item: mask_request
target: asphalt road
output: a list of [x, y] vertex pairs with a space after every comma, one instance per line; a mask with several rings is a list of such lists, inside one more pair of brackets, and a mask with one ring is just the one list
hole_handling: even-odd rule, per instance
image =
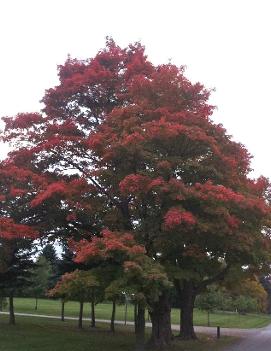
[[226, 351], [271, 351], [271, 325], [267, 326], [267, 327], [259, 329], [251, 329], [251, 332], [249, 333], [236, 344], [233, 345], [225, 350]]

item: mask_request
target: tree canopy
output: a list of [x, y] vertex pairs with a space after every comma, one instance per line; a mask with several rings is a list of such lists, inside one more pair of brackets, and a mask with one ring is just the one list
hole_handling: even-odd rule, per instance
[[[6, 124], [3, 140], [16, 146], [4, 163], [5, 172], [15, 174], [25, 206], [36, 213], [33, 222], [38, 222], [40, 230], [50, 235], [71, 237], [75, 240], [87, 239], [92, 247], [104, 231], [132, 234], [138, 245], [144, 247], [145, 255], [163, 267], [169, 280], [176, 286], [181, 302], [183, 315], [181, 332], [185, 338], [194, 337], [192, 312], [196, 295], [209, 284], [224, 277], [232, 266], [245, 267], [254, 271], [266, 268], [270, 260], [270, 240], [268, 228], [270, 223], [269, 182], [264, 177], [254, 180], [249, 177], [251, 157], [243, 145], [233, 140], [222, 126], [211, 119], [213, 108], [208, 102], [210, 92], [200, 83], [192, 83], [185, 77], [184, 68], [172, 64], [154, 65], [148, 60], [139, 42], [122, 49], [109, 38], [105, 47], [94, 58], [83, 60], [68, 58], [66, 62], [58, 68], [59, 85], [47, 90], [43, 99], [44, 107], [42, 113], [21, 113], [14, 117], [3, 118]], [[152, 307], [154, 325], [165, 326], [166, 320], [158, 320], [162, 314], [153, 312], [158, 308], [169, 313], [167, 293], [161, 293]], [[163, 345], [170, 341], [170, 321], [160, 334], [153, 335], [154, 344]], [[53, 214], [48, 223], [44, 219]]]

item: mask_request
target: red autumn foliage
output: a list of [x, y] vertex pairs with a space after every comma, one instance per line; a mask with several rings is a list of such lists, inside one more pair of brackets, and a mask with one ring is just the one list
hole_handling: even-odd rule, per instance
[[66, 192], [66, 185], [64, 182], [60, 181], [61, 182], [56, 182], [51, 184], [47, 187], [45, 191], [41, 192], [36, 198], [31, 201], [31, 205], [34, 207], [35, 206], [37, 206], [43, 202], [47, 199], [51, 197], [56, 194], [65, 194]]
[[20, 224], [15, 223], [11, 218], [7, 218], [1, 217], [0, 220], [0, 237], [6, 239], [10, 240], [20, 238], [29, 238], [34, 239], [38, 237], [39, 233], [35, 230], [26, 225]]
[[[38, 211], [40, 204], [45, 206], [48, 201], [60, 212], [65, 209], [64, 221], [68, 229], [79, 236], [91, 232], [89, 239], [76, 244], [78, 262], [98, 258], [124, 256], [144, 249], [149, 257], [176, 271], [175, 284], [180, 283], [180, 289], [189, 285], [193, 289], [182, 296], [189, 296], [210, 278], [215, 279], [227, 267], [232, 265], [262, 268], [269, 259], [270, 238], [265, 234], [270, 225], [270, 184], [264, 177], [254, 181], [249, 178], [251, 156], [243, 145], [232, 140], [223, 127], [212, 120], [213, 107], [208, 102], [210, 92], [198, 83], [193, 84], [185, 77], [184, 69], [171, 64], [154, 66], [144, 54], [144, 47], [138, 43], [123, 49], [108, 39], [107, 46], [91, 59], [86, 60], [68, 59], [65, 64], [59, 67], [59, 85], [46, 91], [43, 101], [44, 105], [43, 115], [26, 114], [7, 119], [3, 139], [16, 147], [6, 162], [6, 176], [12, 174], [17, 180], [16, 189], [32, 189], [23, 186], [24, 181], [33, 184], [34, 190], [26, 206]], [[3, 202], [10, 193], [1, 191]], [[171, 235], [165, 234], [165, 229], [171, 231]], [[109, 231], [100, 232], [108, 226]]]
[[141, 254], [145, 254], [145, 249], [143, 246], [136, 244], [136, 243], [132, 234], [128, 233], [113, 232], [105, 228], [102, 232], [101, 237], [94, 237], [91, 241], [83, 240], [77, 243], [73, 242], [71, 244], [72, 248], [76, 251], [75, 261], [79, 263], [83, 263], [88, 261], [92, 259], [96, 259], [98, 258], [102, 260], [108, 259], [110, 257], [115, 257], [116, 253], [124, 254], [125, 256]]
[[182, 224], [189, 225], [194, 225], [196, 224], [196, 220], [192, 213], [191, 213], [187, 211], [182, 211], [181, 209], [177, 208], [171, 208], [165, 215], [164, 219], [165, 229], [167, 230], [171, 230], [175, 228], [177, 226]]

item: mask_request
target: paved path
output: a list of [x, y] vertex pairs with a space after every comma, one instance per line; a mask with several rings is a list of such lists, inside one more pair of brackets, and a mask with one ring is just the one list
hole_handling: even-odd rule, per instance
[[[221, 328], [221, 335], [236, 336], [241, 337], [241, 340], [237, 344], [233, 345], [224, 351], [271, 351], [271, 325], [264, 328], [250, 329]], [[39, 314], [19, 313], [15, 313], [16, 316], [20, 316], [32, 318], [60, 319], [60, 316]], [[196, 326], [194, 330], [198, 333], [203, 333], [212, 335], [216, 335], [216, 328], [210, 327], [206, 327]], [[110, 321], [105, 319], [96, 319], [97, 322], [106, 323], [110, 323]], [[65, 320], [77, 320], [77, 317], [65, 317]], [[179, 325], [173, 324], [172, 327], [173, 330], [179, 330]], [[121, 325], [125, 325], [124, 321], [116, 320], [115, 323]], [[128, 320], [126, 324], [131, 326], [135, 324]], [[146, 325], [147, 327], [151, 327], [151, 323], [147, 322]], [[0, 314], [8, 315], [8, 312], [0, 312]], [[83, 318], [84, 321], [90, 321], [90, 318]]]
[[[255, 329], [243, 329], [225, 328], [221, 328], [221, 335], [228, 335], [245, 337], [252, 334], [259, 333], [267, 328]], [[15, 313], [16, 316], [31, 317], [36, 318], [36, 317], [40, 318], [55, 319], [60, 319], [60, 316], [52, 315], [39, 314], [21, 313]], [[194, 330], [198, 333], [203, 333], [211, 335], [216, 335], [216, 328], [212, 327], [196, 326]], [[105, 323], [110, 323], [110, 320], [104, 319], [96, 319], [96, 322]], [[172, 324], [172, 330], [178, 331], [180, 326], [176, 324]], [[71, 317], [65, 316], [65, 320], [78, 320], [78, 317]], [[119, 325], [125, 325], [125, 322], [121, 320], [116, 320], [115, 323]], [[133, 326], [135, 322], [127, 321], [126, 325]], [[151, 323], [147, 322], [145, 327], [151, 327]], [[4, 315], [8, 315], [8, 312], [0, 312], [0, 314]], [[83, 318], [84, 321], [90, 321], [90, 318]], [[271, 351], [271, 347], [270, 349], [269, 351]]]
[[250, 333], [244, 338], [241, 339], [238, 343], [233, 345], [225, 350], [226, 351], [270, 351], [271, 349], [271, 325], [267, 326], [267, 327], [259, 329], [252, 329]]

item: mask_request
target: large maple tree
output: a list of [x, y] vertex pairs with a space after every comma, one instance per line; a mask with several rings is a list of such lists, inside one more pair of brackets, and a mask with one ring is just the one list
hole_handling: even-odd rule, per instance
[[[121, 50], [110, 38], [105, 47], [94, 58], [86, 60], [69, 59], [58, 69], [60, 84], [47, 91], [43, 99], [44, 107], [42, 113], [27, 113], [4, 119], [6, 124], [4, 139], [17, 147], [8, 157], [9, 166], [15, 166], [34, 177], [42, 177], [28, 205], [40, 213], [49, 204], [54, 204], [57, 213], [65, 214], [57, 228], [79, 238], [90, 232], [95, 237], [105, 228], [115, 231], [132, 232], [138, 243], [145, 247], [147, 255], [164, 266], [179, 295], [182, 308], [182, 334], [186, 339], [195, 337], [192, 318], [194, 301], [197, 294], [210, 283], [223, 278], [232, 266], [245, 266], [252, 270], [262, 268], [269, 259], [270, 240], [267, 229], [270, 212], [268, 198], [269, 185], [266, 179], [251, 180], [248, 175], [250, 171], [250, 156], [244, 146], [232, 140], [223, 127], [210, 119], [214, 108], [207, 103], [210, 92], [198, 83], [193, 84], [185, 77], [183, 68], [170, 64], [156, 66], [146, 59], [143, 46], [138, 43]], [[162, 326], [163, 333], [157, 332], [155, 344], [161, 345], [169, 343], [170, 325], [168, 316], [170, 311], [167, 293], [160, 295], [159, 300], [153, 307], [153, 324]]]

